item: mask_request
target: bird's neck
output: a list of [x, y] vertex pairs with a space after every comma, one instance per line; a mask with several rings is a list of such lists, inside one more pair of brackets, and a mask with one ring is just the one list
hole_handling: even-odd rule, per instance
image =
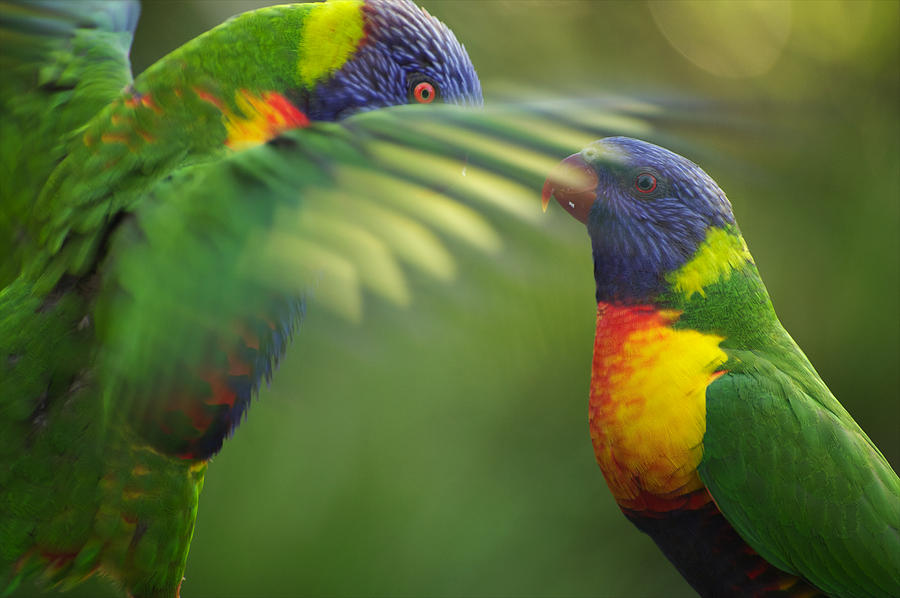
[[[632, 307], [649, 307], [659, 311], [678, 313], [678, 318], [671, 325], [676, 328], [687, 328], [720, 336], [734, 346], [760, 346], [752, 342], [781, 329], [765, 287], [743, 237], [734, 225], [710, 227], [690, 258], [674, 265], [669, 270], [660, 270], [661, 264], [648, 263], [639, 268], [627, 258], [611, 258], [599, 268], [595, 254], [595, 273], [598, 303]], [[643, 282], [635, 283], [635, 277]]]
[[342, 2], [277, 6], [246, 13], [228, 21], [193, 40], [151, 66], [87, 127], [82, 140], [86, 146], [108, 143], [126, 145], [129, 151], [140, 155], [144, 170], [173, 158], [190, 163], [216, 155], [226, 149], [243, 149], [265, 142], [286, 130], [309, 124], [305, 113], [310, 95], [318, 84], [344, 65], [366, 36], [362, 1]]
[[759, 345], [756, 341], [781, 329], [768, 294], [745, 242], [736, 228], [710, 228], [705, 240], [687, 263], [666, 276], [666, 290], [651, 302], [657, 309], [678, 311], [679, 317], [674, 326], [718, 335], [724, 338], [725, 346], [739, 347]]
[[139, 167], [146, 181], [151, 175], [265, 142], [284, 131], [310, 124], [304, 111], [314, 88], [343, 66], [366, 37], [366, 22], [361, 0], [347, 0], [343, 2], [275, 6], [242, 14], [207, 32], [164, 57], [141, 74], [72, 141], [73, 153], [98, 155], [103, 160], [83, 160], [105, 170], [129, 170], [128, 166]]
[[736, 229], [712, 228], [691, 259], [665, 277], [665, 291], [652, 299], [624, 301], [599, 301], [591, 384], [590, 425], [596, 457], [619, 505], [630, 512], [663, 512], [675, 509], [700, 508], [709, 498], [695, 470], [702, 457], [706, 387], [729, 367], [729, 347], [752, 346], [759, 335], [771, 334], [773, 324], [781, 330], [747, 247]]

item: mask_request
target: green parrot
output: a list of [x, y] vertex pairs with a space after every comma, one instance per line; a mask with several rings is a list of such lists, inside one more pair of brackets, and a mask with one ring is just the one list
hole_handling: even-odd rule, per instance
[[598, 140], [565, 160], [544, 184], [544, 209], [551, 197], [587, 227], [592, 246], [598, 311], [590, 390], [589, 422], [595, 455], [615, 499], [629, 520], [651, 537], [689, 583], [703, 596], [800, 596], [881, 597], [900, 596], [900, 481], [882, 454], [833, 395], [779, 321], [723, 191], [696, 164], [659, 146], [623, 136]]
[[[446, 229], [484, 230], [473, 211], [425, 200], [399, 215], [400, 206], [367, 205], [360, 190], [380, 181], [346, 129], [315, 126], [360, 112], [401, 104], [482, 104], [479, 80], [464, 49], [444, 24], [406, 0], [349, 0], [324, 3], [275, 6], [237, 16], [169, 54], [132, 82], [128, 53], [139, 10], [135, 2], [0, 2], [0, 111], [2, 115], [0, 227], [0, 591], [12, 592], [24, 578], [38, 574], [49, 584], [73, 585], [97, 572], [111, 578], [134, 597], [178, 596], [207, 464], [241, 420], [262, 380], [269, 379], [303, 312], [306, 290], [338, 311], [353, 314], [360, 309], [352, 288], [365, 286], [402, 304], [406, 292], [395, 256], [439, 276], [449, 269], [442, 246], [424, 221]], [[416, 186], [407, 179], [391, 188], [398, 196]], [[339, 195], [331, 189], [339, 178], [351, 179]]]

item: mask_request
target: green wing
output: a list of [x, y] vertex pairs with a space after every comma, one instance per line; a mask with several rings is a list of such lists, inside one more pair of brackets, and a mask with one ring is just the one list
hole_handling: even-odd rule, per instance
[[[111, 240], [95, 315], [100, 344], [104, 347], [99, 378], [105, 381], [103, 394], [113, 412], [134, 412], [123, 400], [136, 401], [148, 424], [145, 431], [168, 451], [193, 454], [197, 441], [213, 452], [237, 422], [253, 389], [243, 386], [245, 400], [224, 405], [206, 371], [215, 364], [218, 371], [236, 370], [237, 359], [250, 365], [246, 383], [255, 388], [279, 356], [307, 300], [355, 321], [361, 317], [366, 293], [403, 307], [411, 301], [409, 274], [446, 282], [457, 278], [455, 251], [498, 252], [502, 241], [491, 220], [536, 221], [540, 216], [536, 197], [545, 173], [572, 143], [591, 135], [544, 120], [544, 136], [533, 132], [527, 148], [516, 142], [526, 124], [515, 117], [456, 108], [408, 106], [365, 113], [342, 123], [322, 123], [215, 162], [180, 170], [154, 187], [134, 212], [125, 216]], [[179, 421], [156, 419], [161, 401], [165, 412], [184, 412]], [[161, 427], [177, 437], [159, 438]], [[212, 427], [207, 431], [197, 424], [201, 419]], [[170, 396], [180, 402], [178, 406], [166, 402]]]
[[731, 351], [736, 367], [709, 386], [707, 393], [707, 425], [700, 474], [721, 511], [744, 539], [765, 558], [784, 570], [801, 575], [834, 596], [900, 596], [900, 481], [880, 452], [833, 397], [795, 345], [780, 348], [792, 352], [785, 360], [750, 351]]
[[[126, 0], [121, 2], [91, 1], [61, 3], [36, 1], [24, 3], [0, 1], [0, 143], [0, 178], [5, 181], [17, 181], [15, 185], [0, 185], [0, 255], [11, 256], [19, 233], [18, 224], [62, 155], [65, 140], [122, 91], [132, 80], [128, 54], [140, 9], [136, 1]], [[6, 284], [17, 272], [20, 264], [5, 258], [0, 265], [0, 284]]]

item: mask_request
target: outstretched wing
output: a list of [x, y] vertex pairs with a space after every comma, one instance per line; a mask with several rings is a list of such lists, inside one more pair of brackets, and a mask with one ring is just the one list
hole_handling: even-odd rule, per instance
[[[0, 255], [14, 256], [12, 249], [20, 233], [17, 226], [61, 156], [64, 140], [119, 94], [132, 79], [128, 55], [139, 12], [137, 0], [60, 2], [8, 2], [0, 1], [0, 157], [0, 179], [17, 183], [0, 185]], [[20, 265], [12, 259], [4, 259], [0, 264], [0, 285], [5, 284], [17, 273]]]
[[270, 374], [304, 309], [303, 297], [354, 320], [360, 318], [366, 292], [401, 306], [410, 302], [409, 272], [447, 281], [456, 277], [456, 250], [497, 251], [503, 243], [492, 223], [510, 220], [526, 223], [541, 216], [536, 197], [548, 170], [572, 148], [599, 134], [604, 123], [592, 124], [585, 109], [577, 125], [571, 122], [578, 105], [526, 105], [485, 111], [443, 106], [407, 106], [365, 113], [341, 123], [324, 123], [289, 133], [262, 146], [231, 155], [221, 161], [184, 169], [155, 186], [133, 214], [126, 214], [111, 242], [95, 316], [104, 356], [101, 376], [109, 408], [140, 420], [144, 434], [162, 450], [190, 458], [205, 458], [215, 452], [240, 419], [258, 385]]
[[750, 546], [779, 568], [802, 576], [832, 596], [900, 596], [900, 481], [876, 447], [820, 383], [803, 384], [760, 355], [735, 353], [745, 368], [744, 373], [729, 373], [712, 383], [707, 392], [707, 425], [700, 474], [723, 514]]

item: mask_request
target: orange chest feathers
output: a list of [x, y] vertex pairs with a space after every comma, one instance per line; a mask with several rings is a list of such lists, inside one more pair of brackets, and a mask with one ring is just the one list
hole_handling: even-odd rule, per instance
[[696, 470], [702, 456], [706, 419], [706, 387], [723, 372], [718, 369], [728, 358], [719, 346], [722, 337], [670, 326], [679, 318], [679, 311], [660, 311], [648, 306], [618, 306], [600, 303], [598, 309], [590, 398], [590, 431], [597, 461], [617, 502], [624, 508], [637, 511], [665, 511], [677, 508], [695, 507], [710, 500], [702, 483]]

